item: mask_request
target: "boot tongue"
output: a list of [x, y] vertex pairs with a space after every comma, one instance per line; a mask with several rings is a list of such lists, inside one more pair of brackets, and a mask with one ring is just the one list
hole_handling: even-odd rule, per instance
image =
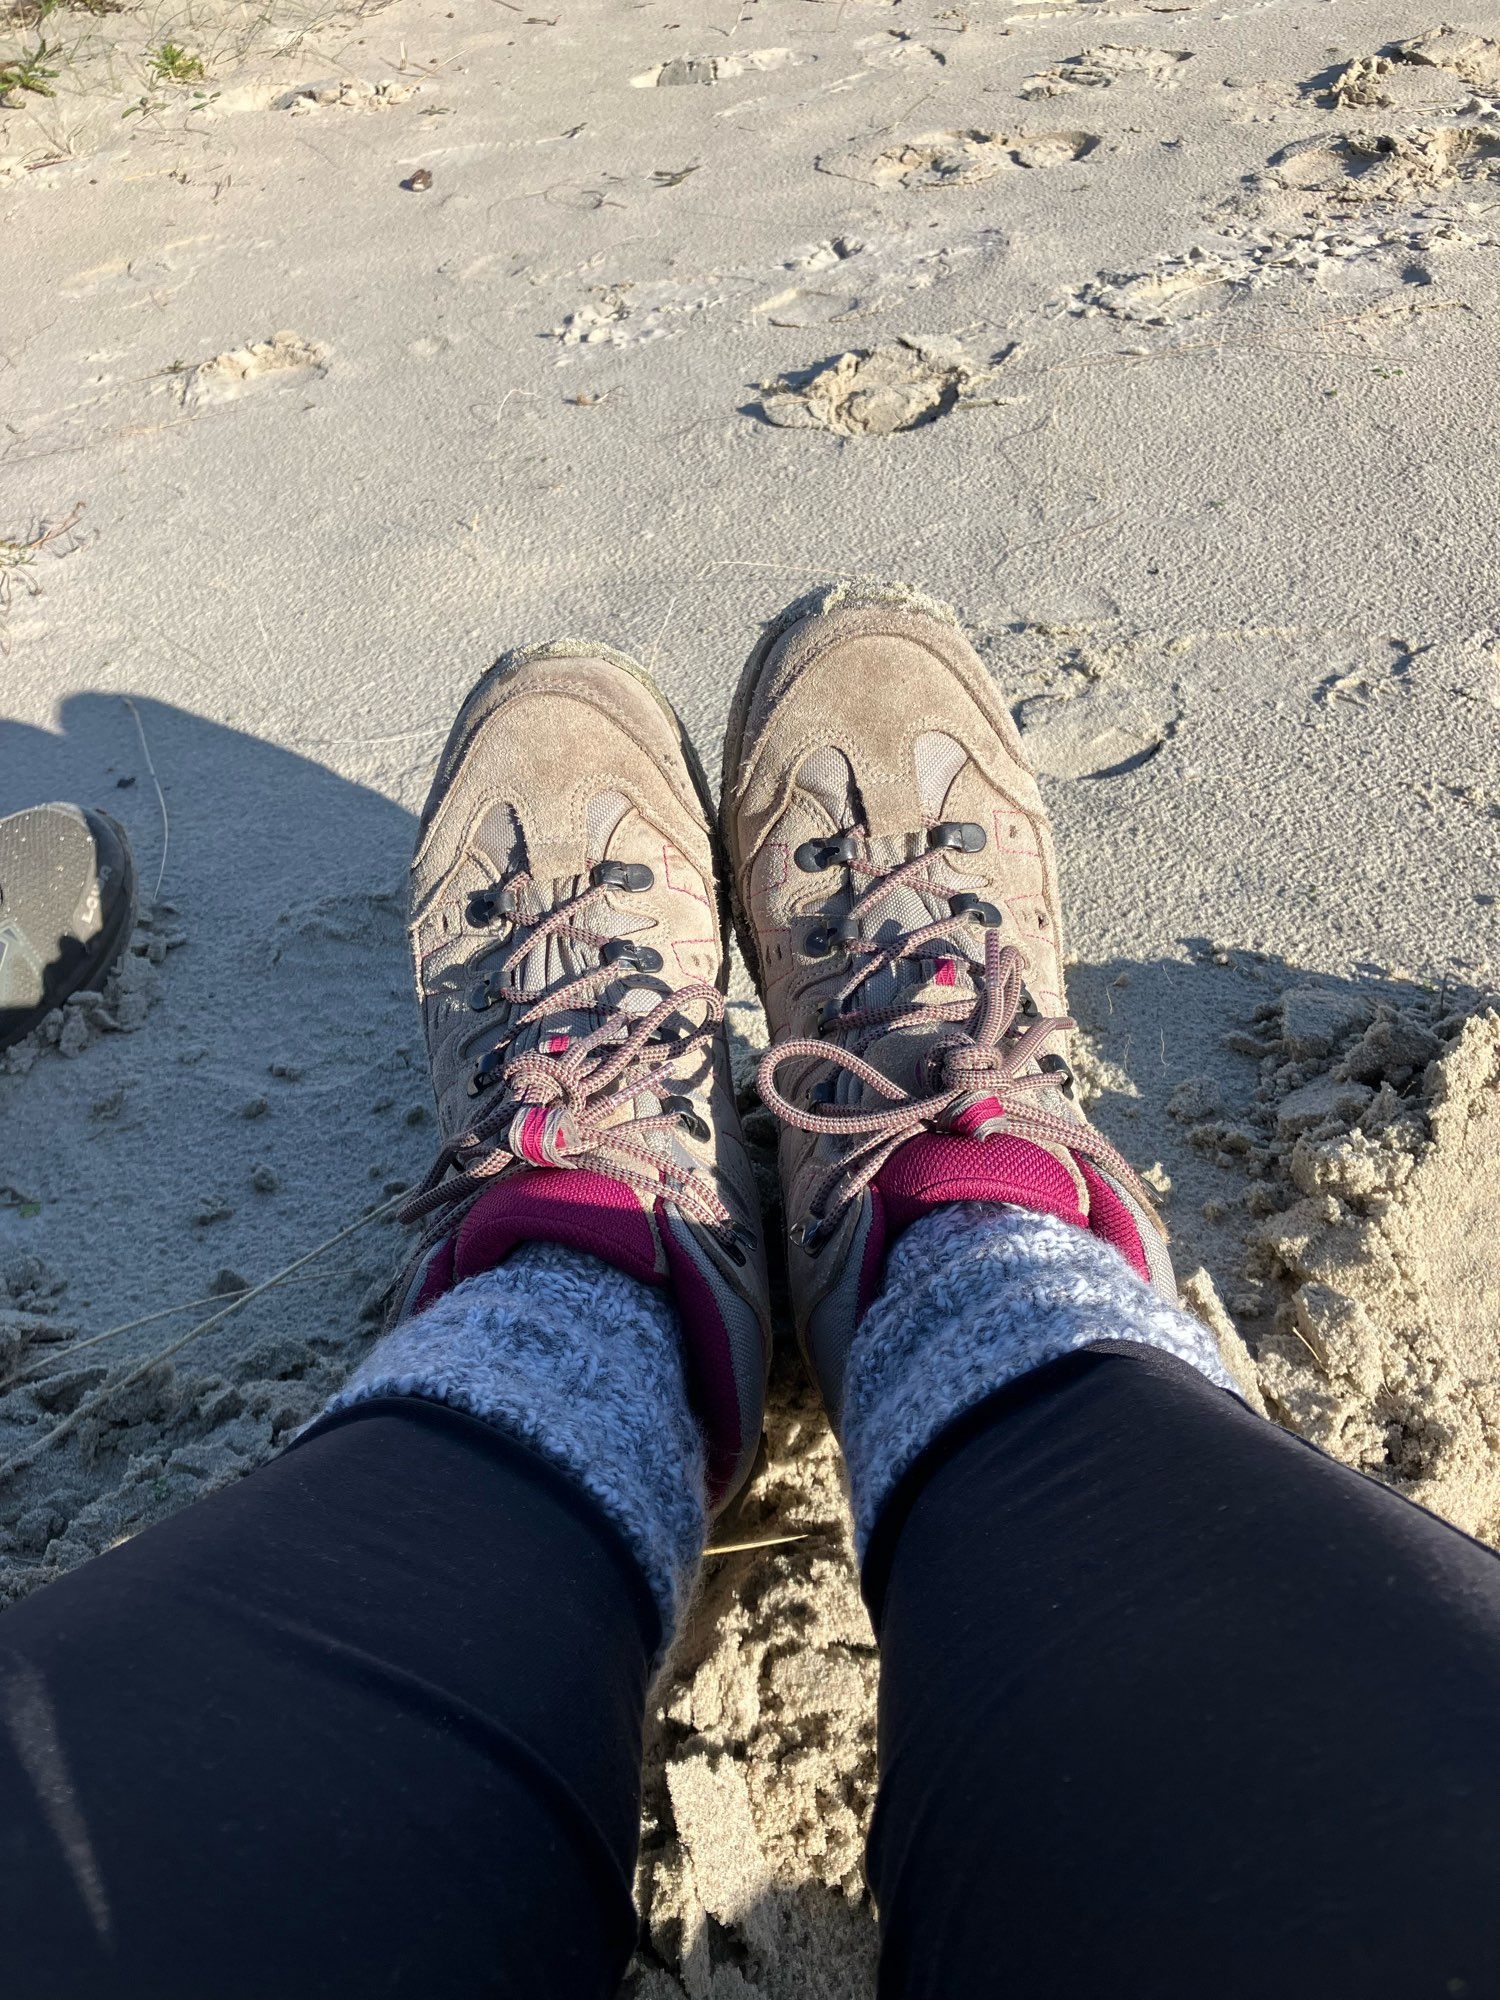
[[[861, 984], [856, 997], [857, 1005], [879, 1011], [906, 1007], [916, 993], [936, 980], [955, 987], [955, 996], [974, 992], [969, 955], [972, 945], [962, 934], [973, 927], [955, 923], [953, 940], [938, 940], [919, 958], [899, 961]], [[855, 829], [863, 815], [851, 766], [841, 751], [826, 745], [806, 756], [797, 772], [798, 788], [821, 807], [833, 829]], [[862, 937], [872, 949], [950, 915], [948, 895], [927, 893], [905, 883], [880, 898], [861, 925]], [[965, 759], [961, 747], [934, 733], [918, 740], [918, 796], [913, 800], [914, 820], [937, 816], [955, 769]], [[920, 852], [920, 835], [916, 830], [907, 839], [889, 836], [873, 841], [855, 834], [863, 860], [881, 871], [890, 871]], [[850, 888], [856, 896], [868, 884], [868, 877], [854, 876]], [[891, 1053], [898, 1056], [900, 1038], [882, 1037], [876, 1048], [892, 1043]], [[943, 870], [940, 858], [934, 871], [941, 883]], [[924, 1032], [914, 1046], [919, 1048], [926, 1038]]]
[[[597, 1028], [608, 1015], [648, 1013], [663, 996], [635, 981], [627, 987], [622, 982], [597, 989], [597, 1002], [589, 1007], [560, 1008], [516, 1030], [509, 1046], [516, 1055], [538, 1047], [553, 1053], [563, 1053], [568, 1043]], [[597, 947], [584, 948], [566, 936], [546, 939], [520, 962], [513, 972], [518, 988], [539, 997], [590, 970], [597, 964]], [[600, 907], [597, 912], [597, 931], [610, 937], [625, 937], [641, 925], [625, 926], [622, 914]]]
[[[926, 1002], [966, 1001], [977, 1007], [979, 966], [971, 955], [981, 934], [976, 927], [955, 921], [951, 935], [936, 939], [917, 954], [880, 968], [858, 984], [851, 1005], [873, 1013], [900, 1013]], [[966, 1022], [930, 1018], [876, 1033], [871, 1040], [842, 1038], [893, 1081], [908, 1090], [923, 1090], [919, 1067], [936, 1034], [964, 1028]], [[949, 915], [948, 898], [903, 885], [878, 900], [862, 924], [862, 944], [866, 954]], [[835, 1103], [853, 1105], [863, 1101], [861, 1088], [855, 1079], [840, 1071], [836, 1081]], [[893, 866], [906, 857], [898, 853], [893, 860], [882, 852], [876, 859], [879, 866]]]
[[[540, 1048], [555, 1054], [564, 1053], [569, 1043], [597, 1028], [609, 1013], [648, 1013], [661, 997], [654, 989], [635, 984], [604, 987], [589, 1007], [559, 1009], [517, 1030], [509, 1046], [516, 1055]], [[536, 1000], [596, 967], [599, 947], [565, 933], [548, 937], [525, 953], [512, 969], [511, 978], [517, 989]], [[602, 791], [589, 802], [585, 818], [587, 868], [609, 857], [631, 808], [627, 797], [615, 791]], [[631, 910], [625, 905], [598, 901], [588, 912], [588, 927], [595, 937], [614, 941], [651, 929], [650, 921]], [[528, 890], [532, 922], [580, 895], [590, 886], [585, 874], [545, 884], [533, 881]], [[623, 854], [613, 858], [635, 859], [635, 855]]]
[[[527, 952], [511, 971], [514, 985], [534, 1001], [595, 967], [599, 948], [565, 933], [547, 938]], [[617, 1010], [622, 998], [620, 989], [604, 988], [588, 1008], [562, 1009], [518, 1030], [510, 1046], [518, 1055], [538, 1046], [560, 1054], [569, 1042], [597, 1027], [606, 1014]], [[585, 872], [608, 858], [630, 812], [630, 801], [621, 793], [605, 789], [591, 798], [585, 812]], [[616, 941], [648, 928], [650, 922], [618, 904], [599, 901], [588, 912], [588, 927], [595, 937]], [[530, 903], [534, 921], [588, 890], [588, 872], [549, 883], [531, 882]], [[636, 990], [625, 997], [628, 1011], [648, 1011], [656, 996]], [[637, 858], [621, 854], [612, 858]]]

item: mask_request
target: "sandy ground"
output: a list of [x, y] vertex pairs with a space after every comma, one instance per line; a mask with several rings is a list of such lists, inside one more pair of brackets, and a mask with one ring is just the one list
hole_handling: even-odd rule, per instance
[[[1095, 1115], [1160, 1185], [1199, 1309], [1242, 1336], [1272, 1413], [1480, 1533], [1500, 1540], [1500, 1264], [1481, 1207], [1500, 1157], [1495, 893], [1500, 859], [1500, 594], [1494, 533], [1500, 246], [1500, 28], [1479, 9], [1448, 26], [1391, 4], [736, 0], [404, 0], [354, 16], [197, 5], [19, 14], [0, 41], [57, 74], [0, 102], [0, 811], [57, 796], [103, 803], [130, 825], [152, 904], [122, 978], [0, 1073], [0, 1589], [10, 1597], [264, 1458], [361, 1352], [397, 1245], [375, 1210], [424, 1169], [433, 1136], [403, 953], [400, 892], [415, 810], [456, 699], [502, 645], [583, 628], [650, 659], [713, 764], [733, 676], [762, 619], [822, 577], [902, 577], [954, 601], [1014, 699], [1056, 817]], [[655, 1725], [641, 1888], [649, 1941], [632, 1981], [641, 2000], [869, 1994], [874, 1930], [859, 1867], [872, 1764], [873, 1645], [851, 1576], [833, 1447], [790, 1362], [779, 1369], [770, 1465], [738, 1532], [806, 1540], [716, 1560]], [[352, 1223], [362, 1224], [265, 1296], [225, 1305]], [[762, 1033], [741, 974], [732, 1021], [743, 1064]]]

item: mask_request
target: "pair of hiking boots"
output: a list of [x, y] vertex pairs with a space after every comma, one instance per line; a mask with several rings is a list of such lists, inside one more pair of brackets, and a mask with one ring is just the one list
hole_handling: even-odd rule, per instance
[[780, 1123], [790, 1289], [799, 1339], [837, 1428], [848, 1350], [895, 1235], [928, 1210], [960, 1200], [1011, 1204], [1065, 1218], [1111, 1243], [1165, 1297], [1176, 1296], [1162, 1230], [1139, 1179], [1085, 1119], [1072, 1093], [1055, 862], [1047, 817], [1004, 701], [950, 613], [909, 591], [839, 591], [791, 607], [752, 653], [735, 697], [726, 738], [719, 815], [685, 731], [642, 667], [606, 648], [560, 641], [507, 656], [484, 676], [458, 713], [422, 816], [412, 875], [411, 938], [442, 1139], [436, 1162], [403, 1211], [427, 1230], [398, 1289], [393, 1320], [405, 1318], [529, 1240], [561, 1242], [673, 1292], [690, 1393], [705, 1439], [711, 1500], [726, 1507], [749, 1478], [760, 1441], [770, 1340], [766, 1262], [754, 1177], [739, 1123], [724, 1026], [729, 903], [772, 1036], [757, 1084]]

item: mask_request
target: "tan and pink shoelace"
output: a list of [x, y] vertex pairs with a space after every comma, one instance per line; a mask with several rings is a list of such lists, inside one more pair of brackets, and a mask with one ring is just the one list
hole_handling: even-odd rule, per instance
[[[1048, 1043], [1076, 1026], [1071, 1018], [1042, 1016], [1029, 1009], [1023, 982], [1027, 961], [1018, 947], [1002, 944], [993, 922], [987, 922], [983, 968], [967, 962], [979, 991], [941, 1000], [930, 985], [926, 997], [887, 1007], [850, 1005], [870, 980], [953, 935], [952, 914], [906, 932], [888, 944], [860, 947], [860, 960], [824, 1007], [819, 1026], [853, 1034], [855, 1048], [814, 1037], [789, 1037], [773, 1044], [760, 1063], [756, 1085], [764, 1105], [788, 1127], [841, 1144], [841, 1153], [815, 1187], [809, 1202], [811, 1228], [801, 1238], [809, 1247], [830, 1235], [843, 1211], [864, 1192], [896, 1149], [921, 1132], [944, 1132], [977, 1139], [1008, 1133], [1053, 1149], [1085, 1156], [1126, 1188], [1156, 1226], [1161, 1226], [1144, 1185], [1115, 1147], [1085, 1123], [1029, 1102], [1062, 1088], [1068, 1080], [1067, 1066], [1041, 1067]], [[812, 1061], [841, 1070], [887, 1103], [887, 1108], [799, 1106], [784, 1095], [775, 1082], [781, 1067], [794, 1061]], [[923, 1057], [925, 1091], [907, 1091], [858, 1053], [881, 1035], [940, 1022], [970, 1022], [978, 1009], [977, 1025], [938, 1036]], [[860, 921], [897, 888], [919, 886], [941, 896], [930, 875], [933, 856], [924, 852], [886, 872], [847, 862], [851, 870], [872, 877], [843, 918], [845, 940], [853, 946]], [[960, 914], [983, 919], [984, 905], [974, 902]]]
[[[612, 942], [583, 922], [611, 885], [594, 884], [525, 928], [485, 982], [486, 1004], [520, 1007], [502, 1046], [480, 1060], [471, 1089], [488, 1101], [465, 1130], [442, 1145], [430, 1170], [399, 1212], [404, 1224], [431, 1218], [419, 1250], [424, 1251], [449, 1233], [485, 1185], [515, 1169], [532, 1166], [594, 1169], [655, 1199], [664, 1195], [708, 1227], [724, 1227], [732, 1219], [710, 1176], [680, 1164], [645, 1141], [649, 1136], [698, 1118], [688, 1099], [671, 1094], [670, 1085], [688, 1055], [711, 1044], [725, 1012], [724, 997], [712, 982], [697, 979], [666, 995], [650, 1011], [632, 1015], [619, 1005], [605, 1010], [597, 1026], [583, 1034], [542, 1035], [537, 1045], [507, 1059], [504, 1050], [518, 1030], [595, 1004], [602, 989], [620, 976], [619, 964], [603, 960], [537, 1000], [510, 984], [515, 967], [551, 936], [562, 935], [601, 952]], [[703, 1016], [668, 1040], [659, 1038], [668, 1024], [699, 1003]], [[663, 1109], [647, 1114], [634, 1108], [647, 1093], [662, 1097]], [[512, 901], [524, 884], [519, 877], [505, 892]]]

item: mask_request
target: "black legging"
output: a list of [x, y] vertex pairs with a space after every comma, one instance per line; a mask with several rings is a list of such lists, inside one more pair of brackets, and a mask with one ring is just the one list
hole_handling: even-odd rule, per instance
[[[882, 1995], [1215, 2000], [1472, 2000], [1500, 1992], [1500, 1563], [1484, 1548], [1264, 1423], [1177, 1362], [1138, 1347], [1107, 1346], [1055, 1363], [971, 1412], [910, 1473], [885, 1513], [864, 1577], [881, 1640], [880, 1789], [869, 1869], [883, 1927]], [[630, 1952], [642, 1721], [656, 1613], [628, 1555], [591, 1503], [525, 1449], [440, 1408], [394, 1401], [353, 1412], [250, 1478], [83, 1568], [0, 1618], [0, 1974], [7, 1999], [297, 2000], [304, 1995], [609, 1997]]]

